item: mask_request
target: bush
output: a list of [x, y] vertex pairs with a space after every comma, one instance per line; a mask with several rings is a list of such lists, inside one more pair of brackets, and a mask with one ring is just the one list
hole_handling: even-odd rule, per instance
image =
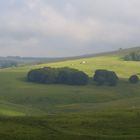
[[40, 69], [32, 70], [30, 71], [27, 76], [28, 80], [29, 81], [39, 83], [46, 83], [50, 84], [55, 82], [56, 77], [55, 70], [54, 70], [50, 68], [45, 69], [47, 68], [42, 68], [44, 69]]
[[107, 84], [111, 86], [115, 86], [117, 84], [118, 78], [115, 72], [111, 71], [103, 70], [96, 70], [95, 74], [93, 78], [95, 82], [99, 85], [102, 85]]
[[137, 75], [133, 75], [129, 78], [129, 82], [133, 84], [135, 84], [139, 82], [139, 77]]
[[41, 69], [32, 70], [28, 73], [27, 78], [28, 76], [28, 81], [39, 83], [54, 84], [61, 84], [78, 85], [86, 85], [88, 82], [88, 76], [83, 72], [75, 69], [67, 68], [56, 68], [58, 69], [52, 68], [43, 68]]
[[117, 84], [118, 78], [115, 72], [109, 71], [108, 70], [106, 80], [109, 85], [111, 86], [115, 86]]
[[140, 61], [140, 53], [138, 52], [131, 52], [131, 53], [123, 57], [125, 58], [122, 58], [126, 61]]
[[57, 83], [59, 83], [73, 85], [86, 85], [88, 82], [88, 77], [84, 72], [74, 69], [66, 68], [62, 68], [60, 69], [59, 70], [57, 78], [57, 81], [56, 79]]

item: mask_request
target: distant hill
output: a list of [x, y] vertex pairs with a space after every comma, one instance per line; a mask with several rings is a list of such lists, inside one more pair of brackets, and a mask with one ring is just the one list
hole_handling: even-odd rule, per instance
[[6, 57], [0, 57], [0, 68], [15, 67], [23, 65], [32, 64], [38, 64], [51, 62], [55, 62], [65, 59], [63, 58], [49, 58], [45, 57], [47, 58], [43, 57], [42, 58], [40, 57], [27, 57], [13, 56], [8, 56]]
[[100, 56], [113, 55], [118, 55], [116, 56], [120, 55], [120, 56], [128, 54], [132, 52], [140, 52], [140, 46], [138, 47], [129, 48], [123, 49], [124, 48], [117, 49], [119, 50], [105, 52], [92, 54], [84, 55], [77, 57], [78, 58], [84, 58], [93, 57]]
[[85, 58], [95, 57], [100, 56], [115, 55], [123, 56], [132, 52], [140, 52], [140, 45], [139, 47], [127, 48], [125, 49], [121, 48], [117, 50], [113, 51], [109, 51], [100, 53], [96, 53], [88, 54], [78, 56], [70, 57], [65, 57], [60, 59], [63, 60], [71, 60]]
[[0, 68], [14, 67], [22, 65], [33, 64], [38, 64], [47, 63], [56, 62], [70, 60], [74, 60], [76, 59], [87, 58], [101, 56], [112, 55], [123, 56], [130, 53], [131, 52], [140, 52], [140, 47], [133, 47], [135, 48], [122, 49], [120, 48], [119, 50], [107, 52], [100, 53], [90, 54], [83, 55], [79, 56], [67, 57], [51, 57], [53, 58], [45, 57], [26, 57], [14, 56], [0, 57]]

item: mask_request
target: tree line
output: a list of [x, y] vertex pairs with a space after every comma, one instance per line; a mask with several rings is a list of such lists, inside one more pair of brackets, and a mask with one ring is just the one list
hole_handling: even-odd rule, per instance
[[131, 53], [124, 56], [123, 59], [126, 61], [140, 61], [140, 53], [138, 52], [131, 52]]
[[[89, 83], [89, 79], [90, 79], [87, 74], [82, 71], [80, 71], [76, 69], [66, 67], [62, 68], [56, 68], [44, 67], [46, 68], [35, 69], [28, 72], [27, 77], [28, 81], [31, 82], [46, 84], [59, 84], [76, 85], [86, 85]], [[100, 86], [105, 85], [114, 86], [118, 84], [119, 79], [117, 75], [114, 71], [110, 71], [102, 69], [98, 69], [100, 70], [96, 70], [94, 75], [93, 76], [92, 81], [93, 81], [98, 85]], [[129, 82], [134, 84], [138, 82], [139, 82], [139, 78], [137, 75], [133, 75], [129, 78]]]
[[87, 84], [89, 79], [88, 75], [81, 71], [75, 69], [69, 68], [54, 68], [46, 67], [48, 68], [44, 68], [33, 70], [32, 70], [29, 72], [27, 78], [28, 76], [28, 81], [39, 83], [54, 84], [60, 84], [77, 85], [85, 85]]

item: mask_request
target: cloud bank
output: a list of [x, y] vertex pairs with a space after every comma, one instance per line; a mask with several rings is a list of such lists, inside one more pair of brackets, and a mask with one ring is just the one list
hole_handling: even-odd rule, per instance
[[139, 29], [140, 23], [140, 17], [139, 19], [140, 11], [140, 0], [116, 0], [118, 1], [110, 0], [68, 0], [26, 0], [23, 1], [19, 0], [6, 0], [4, 1], [0, 1], [0, 50], [1, 48], [0, 55], [38, 56], [53, 57], [64, 56], [68, 56], [79, 55], [89, 53], [94, 53], [118, 49], [118, 48], [123, 47], [123, 48], [136, 46], [140, 46], [140, 38], [139, 40], [140, 33]]

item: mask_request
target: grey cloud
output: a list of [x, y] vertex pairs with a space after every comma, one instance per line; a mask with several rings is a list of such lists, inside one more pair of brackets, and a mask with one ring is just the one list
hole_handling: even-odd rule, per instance
[[[0, 55], [11, 55], [34, 56], [61, 56], [78, 55], [86, 53], [92, 53], [114, 50], [121, 47], [129, 47], [138, 46], [140, 43], [139, 38], [140, 34], [139, 30], [140, 20], [139, 16], [140, 14], [140, 1], [136, 0], [116, 0], [118, 1], [108, 0], [105, 1], [101, 0], [60, 0], [26, 0], [22, 1], [16, 0], [8, 0], [6, 1], [0, 1], [0, 46], [1, 50]], [[8, 52], [8, 48], [12, 48], [10, 52]]]

